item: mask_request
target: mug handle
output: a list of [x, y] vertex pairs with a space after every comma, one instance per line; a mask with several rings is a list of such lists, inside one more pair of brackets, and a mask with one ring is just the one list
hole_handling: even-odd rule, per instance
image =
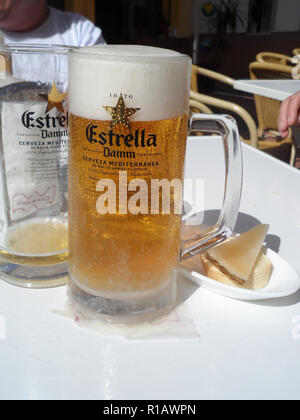
[[223, 205], [217, 224], [212, 227], [195, 243], [182, 250], [181, 255], [181, 260], [191, 257], [208, 249], [222, 242], [231, 235], [237, 219], [241, 199], [243, 176], [243, 163], [240, 138], [236, 121], [231, 116], [227, 115], [199, 114], [193, 114], [190, 119], [190, 125], [189, 132], [200, 131], [206, 133], [218, 133], [222, 138], [225, 157], [225, 185]]

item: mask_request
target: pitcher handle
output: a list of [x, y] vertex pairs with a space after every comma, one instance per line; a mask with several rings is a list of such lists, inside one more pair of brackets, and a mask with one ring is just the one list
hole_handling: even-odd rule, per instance
[[193, 114], [190, 120], [190, 127], [189, 132], [200, 131], [206, 133], [218, 133], [222, 138], [225, 157], [225, 185], [223, 205], [217, 224], [212, 227], [202, 236], [200, 240], [181, 251], [181, 259], [186, 259], [204, 251], [220, 243], [226, 239], [231, 235], [237, 219], [241, 199], [243, 176], [243, 164], [240, 138], [236, 122], [231, 116], [227, 115], [199, 114]]

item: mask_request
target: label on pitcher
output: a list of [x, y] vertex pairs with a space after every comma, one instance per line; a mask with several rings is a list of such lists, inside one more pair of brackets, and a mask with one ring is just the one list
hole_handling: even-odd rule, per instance
[[63, 102], [65, 95], [57, 92], [54, 84], [50, 94], [42, 95], [39, 102], [9, 102], [2, 102], [1, 117], [2, 125], [1, 129], [4, 164], [4, 195], [9, 207], [9, 215], [12, 221], [20, 220], [30, 215], [53, 206], [60, 206], [61, 197], [61, 181], [67, 177], [68, 143], [68, 114], [64, 112]]

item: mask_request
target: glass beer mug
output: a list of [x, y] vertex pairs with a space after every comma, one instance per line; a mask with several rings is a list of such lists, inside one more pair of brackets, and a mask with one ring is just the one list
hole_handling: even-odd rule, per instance
[[68, 79], [68, 58], [69, 48], [62, 46], [30, 45], [0, 45], [0, 277], [19, 286], [39, 288], [56, 286], [66, 283], [68, 275], [67, 190], [68, 149], [68, 115], [66, 102]]
[[[69, 108], [70, 114], [69, 177], [69, 289], [71, 300], [77, 309], [92, 318], [102, 317], [112, 320], [136, 320], [154, 316], [172, 307], [176, 301], [176, 273], [181, 258], [194, 255], [230, 236], [235, 223], [240, 201], [242, 177], [242, 162], [239, 136], [235, 123], [230, 117], [224, 116], [194, 114], [189, 122], [189, 97], [191, 62], [190, 58], [173, 51], [143, 46], [112, 46], [88, 47], [71, 52], [69, 58]], [[196, 243], [182, 250], [180, 237], [181, 227], [182, 191], [187, 131], [219, 132], [223, 138], [226, 166], [226, 181], [224, 202], [219, 222]]]

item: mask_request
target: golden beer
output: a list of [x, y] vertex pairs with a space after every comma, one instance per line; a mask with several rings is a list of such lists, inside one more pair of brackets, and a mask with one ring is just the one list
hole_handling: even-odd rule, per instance
[[[188, 103], [190, 59], [175, 52], [153, 48], [126, 46], [106, 46], [85, 48], [71, 54], [69, 63], [70, 75], [69, 188], [69, 209], [70, 291], [73, 302], [79, 309], [90, 315], [133, 316], [156, 311], [176, 301], [176, 269], [179, 263], [181, 214], [175, 208], [181, 207], [181, 195], [175, 185], [182, 185], [188, 122]], [[157, 196], [152, 195], [155, 180], [168, 182], [171, 187], [167, 196], [171, 211], [164, 211], [164, 188], [157, 187]], [[125, 185], [120, 181], [122, 177], [126, 177]]]
[[[115, 144], [105, 146], [98, 144], [88, 145], [85, 134], [86, 128], [91, 124], [101, 133], [110, 133], [109, 122], [91, 121], [71, 114], [70, 125], [70, 148], [69, 171], [70, 185], [69, 189], [70, 273], [75, 282], [80, 282], [80, 286], [91, 293], [100, 291], [108, 297], [114, 293], [120, 296], [132, 293], [150, 291], [169, 282], [179, 257], [180, 229], [180, 214], [162, 214], [161, 190], [159, 200], [160, 214], [152, 214], [150, 195], [151, 191], [151, 179], [182, 179], [187, 129], [187, 117], [151, 122], [132, 122], [130, 133], [142, 132], [153, 133], [159, 138], [159, 144], [150, 146], [135, 145], [129, 155], [126, 145], [121, 142], [118, 148]], [[119, 170], [127, 171], [128, 184], [132, 179], [141, 178], [147, 181], [148, 189], [148, 199], [147, 214], [131, 214], [129, 209], [120, 208], [119, 192]], [[96, 190], [98, 180], [107, 177], [114, 181], [116, 187], [116, 214], [99, 215], [96, 205], [99, 194]], [[117, 129], [118, 135], [126, 134], [127, 130]], [[171, 191], [171, 211], [173, 206], [174, 196]], [[119, 157], [109, 157], [114, 154]], [[133, 191], [127, 197], [133, 196]]]
[[[33, 272], [38, 267], [45, 267], [49, 276], [57, 271], [57, 266], [64, 266], [66, 271], [65, 276], [60, 279], [59, 283], [57, 279], [47, 279], [47, 286], [65, 284], [67, 280], [67, 269], [68, 253], [66, 250], [68, 247], [68, 228], [67, 224], [56, 220], [39, 219], [32, 222], [21, 223], [9, 230], [6, 241], [9, 248], [9, 252], [5, 250], [0, 250], [0, 260], [3, 265], [11, 263], [24, 266], [23, 272]], [[26, 286], [30, 284], [29, 280], [22, 280], [18, 279], [14, 282], [11, 278], [10, 283]], [[43, 287], [45, 282], [42, 278], [40, 281], [35, 280], [35, 287]]]

